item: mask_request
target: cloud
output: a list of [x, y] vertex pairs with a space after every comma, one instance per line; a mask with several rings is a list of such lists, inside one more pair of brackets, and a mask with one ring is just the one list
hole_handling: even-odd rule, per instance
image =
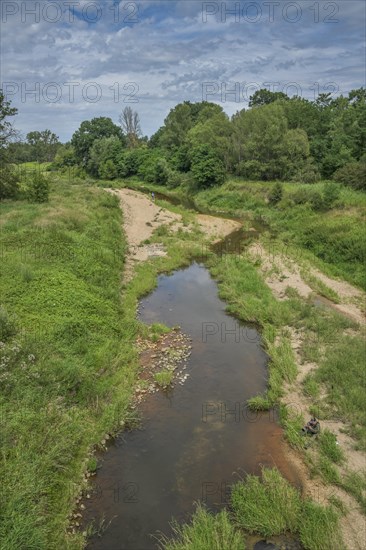
[[[18, 2], [3, 0], [1, 45], [2, 81], [14, 106], [18, 107], [17, 127], [24, 132], [48, 127], [67, 141], [83, 120], [98, 116], [109, 116], [117, 122], [119, 113], [127, 103], [139, 111], [144, 133], [149, 135], [157, 130], [171, 107], [183, 100], [202, 101], [203, 83], [212, 83], [212, 89], [219, 90], [209, 98], [221, 104], [229, 115], [247, 105], [245, 86], [262, 87], [265, 83], [279, 91], [295, 81], [304, 96], [312, 99], [316, 90], [324, 91], [329, 82], [335, 82], [342, 93], [364, 84], [363, 27], [365, 4], [356, 0], [344, 2], [281, 2], [271, 14], [267, 2], [202, 2], [195, 0], [164, 0], [131, 2], [75, 0], [73, 9], [63, 0]], [[225, 90], [232, 90], [239, 85], [240, 91], [239, 101], [235, 94], [225, 94]], [[13, 15], [15, 3], [19, 9]]]

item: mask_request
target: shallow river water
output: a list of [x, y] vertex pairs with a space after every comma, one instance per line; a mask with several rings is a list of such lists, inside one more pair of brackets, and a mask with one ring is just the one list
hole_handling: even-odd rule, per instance
[[87, 521], [95, 519], [98, 524], [102, 518], [108, 527], [101, 537], [93, 537], [87, 546], [91, 550], [146, 550], [158, 547], [154, 536], [159, 532], [170, 535], [170, 523], [173, 517], [180, 522], [187, 520], [194, 509], [194, 501], [204, 501], [213, 512], [227, 504], [229, 486], [247, 472], [259, 474], [261, 465], [277, 466], [291, 482], [298, 482], [286, 461], [281, 444], [282, 432], [272, 411], [257, 415], [249, 412], [246, 406], [247, 399], [266, 389], [267, 357], [261, 346], [260, 335], [254, 327], [240, 323], [225, 312], [225, 303], [219, 299], [217, 285], [204, 266], [194, 263], [190, 267], [159, 277], [157, 288], [140, 303], [141, 319], [148, 324], [160, 322], [172, 327], [178, 325], [192, 340], [192, 350], [185, 372], [190, 375], [183, 385], [178, 384], [168, 393], [160, 392], [149, 395], [141, 405], [142, 424], [140, 429], [122, 433], [102, 457], [102, 466], [95, 479], [96, 489], [88, 502], [85, 517]]

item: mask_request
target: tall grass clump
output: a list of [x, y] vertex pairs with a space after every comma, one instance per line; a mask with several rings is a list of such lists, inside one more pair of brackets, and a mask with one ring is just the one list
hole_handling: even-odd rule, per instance
[[339, 521], [339, 514], [336, 509], [332, 506], [325, 507], [309, 500], [303, 504], [303, 511], [299, 527], [300, 540], [306, 550], [343, 550], [346, 548], [343, 541]]
[[345, 458], [344, 453], [338, 443], [335, 435], [330, 430], [326, 429], [320, 433], [318, 437], [318, 440], [321, 453], [333, 462], [337, 464], [344, 462]]
[[301, 501], [298, 491], [283, 478], [278, 470], [262, 468], [262, 479], [256, 476], [248, 475], [245, 480], [234, 485], [231, 498], [235, 522], [250, 533], [258, 533], [263, 536], [278, 535], [287, 531], [297, 532], [301, 506]]
[[234, 522], [248, 533], [256, 533], [266, 537], [290, 532], [294, 536], [299, 536], [301, 542], [306, 550], [329, 550], [344, 548], [339, 522], [339, 511], [332, 506], [325, 506], [319, 505], [311, 500], [302, 500], [299, 491], [283, 478], [277, 469], [270, 469], [262, 468], [262, 478], [250, 475], [233, 486], [231, 500]]
[[198, 505], [195, 513], [190, 524], [179, 525], [176, 521], [172, 525], [174, 534], [174, 538], [170, 539], [163, 537], [160, 543], [162, 549], [167, 550], [245, 550], [245, 546], [242, 533], [240, 533], [230, 521], [229, 513], [225, 509], [216, 515], [210, 514], [202, 505]]

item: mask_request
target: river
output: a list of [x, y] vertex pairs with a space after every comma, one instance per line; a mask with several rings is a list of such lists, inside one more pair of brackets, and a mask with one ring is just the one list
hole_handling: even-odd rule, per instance
[[140, 429], [121, 433], [101, 458], [102, 466], [95, 479], [95, 489], [85, 511], [85, 521], [95, 520], [97, 524], [104, 518], [105, 530], [102, 536], [90, 538], [88, 550], [148, 550], [158, 547], [155, 535], [160, 532], [170, 536], [170, 523], [173, 517], [180, 522], [187, 521], [194, 510], [194, 502], [203, 501], [214, 512], [227, 504], [230, 485], [246, 473], [259, 474], [261, 466], [277, 466], [290, 481], [297, 483], [296, 476], [287, 463], [282, 444], [283, 434], [273, 411], [256, 414], [250, 412], [246, 406], [247, 399], [265, 390], [267, 377], [267, 356], [262, 347], [260, 334], [255, 327], [240, 322], [225, 312], [225, 303], [219, 298], [217, 285], [204, 265], [193, 263], [190, 267], [176, 271], [172, 274], [159, 276], [157, 288], [140, 302], [141, 320], [148, 324], [159, 322], [172, 327], [178, 325], [192, 340], [192, 351], [185, 371], [189, 376], [183, 385], [177, 384], [172, 391], [150, 394], [140, 406], [142, 421]]

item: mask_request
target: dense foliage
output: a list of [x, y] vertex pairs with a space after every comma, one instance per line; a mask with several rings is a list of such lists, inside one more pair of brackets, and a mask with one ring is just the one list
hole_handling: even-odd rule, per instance
[[[329, 94], [321, 94], [313, 101], [263, 89], [251, 96], [248, 109], [239, 110], [230, 118], [219, 105], [205, 101], [193, 103], [187, 100], [171, 109], [162, 126], [149, 140], [142, 137], [138, 113], [128, 107], [119, 117], [120, 126], [107, 117], [99, 117], [83, 121], [68, 144], [60, 144], [56, 135], [49, 130], [28, 133], [26, 142], [9, 143], [7, 148], [13, 162], [52, 161], [54, 169], [66, 169], [77, 164], [84, 173], [96, 178], [111, 180], [135, 175], [147, 182], [176, 187], [185, 181], [195, 190], [223, 184], [229, 175], [236, 175], [248, 180], [269, 181], [273, 180], [314, 183], [322, 179], [331, 179], [357, 189], [365, 189], [366, 158], [365, 154], [366, 134], [366, 89], [353, 90], [347, 95], [334, 98]], [[15, 114], [7, 103], [8, 116]], [[276, 196], [270, 199], [275, 204]]]

